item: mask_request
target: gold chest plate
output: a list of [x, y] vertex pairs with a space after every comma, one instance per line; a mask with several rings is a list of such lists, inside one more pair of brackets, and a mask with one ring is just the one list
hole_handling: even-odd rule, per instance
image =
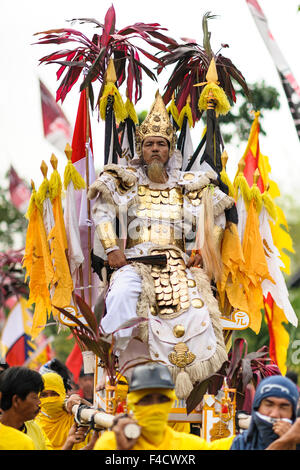
[[126, 248], [131, 248], [141, 243], [150, 242], [159, 245], [175, 245], [184, 251], [184, 239], [182, 229], [178, 235], [178, 228], [175, 232], [174, 222], [183, 220], [183, 195], [180, 188], [174, 188], [162, 190], [151, 189], [147, 186], [141, 185], [138, 188], [138, 204], [136, 210], [136, 217], [142, 221], [147, 221], [151, 220], [151, 223], [146, 222], [134, 227], [134, 238], [129, 232], [127, 240]]

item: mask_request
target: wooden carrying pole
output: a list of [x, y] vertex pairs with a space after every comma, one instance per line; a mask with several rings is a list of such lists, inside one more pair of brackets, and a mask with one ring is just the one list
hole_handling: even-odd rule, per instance
[[[88, 194], [89, 187], [90, 183], [89, 160], [89, 150], [90, 130], [90, 126], [89, 103], [89, 95], [88, 88], [86, 88], [86, 111], [87, 115], [86, 120], [86, 144], [85, 148], [86, 164], [86, 194]], [[92, 233], [90, 224], [88, 224], [88, 287], [88, 292], [89, 306], [92, 307], [92, 277], [91, 256], [91, 252], [92, 244], [91, 237]], [[90, 201], [87, 196], [87, 210], [89, 222], [91, 219], [91, 208]]]

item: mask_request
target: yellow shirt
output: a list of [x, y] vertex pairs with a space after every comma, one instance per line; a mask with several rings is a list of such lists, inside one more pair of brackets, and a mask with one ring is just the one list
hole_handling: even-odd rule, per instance
[[20, 431], [10, 426], [7, 426], [0, 423], [0, 450], [35, 450], [34, 444], [31, 438]]
[[26, 429], [24, 429], [24, 433], [31, 438], [34, 443], [36, 451], [37, 450], [53, 450], [53, 447], [50, 441], [47, 436], [42, 429], [35, 420], [31, 420], [26, 422], [25, 423]]
[[[131, 450], [229, 450], [235, 436], [230, 437], [213, 441], [214, 442], [208, 442], [198, 436], [175, 431], [168, 426], [163, 441], [157, 446], [156, 446], [147, 441], [141, 435]], [[117, 450], [115, 435], [113, 431], [105, 431], [97, 441], [94, 447], [94, 450]]]

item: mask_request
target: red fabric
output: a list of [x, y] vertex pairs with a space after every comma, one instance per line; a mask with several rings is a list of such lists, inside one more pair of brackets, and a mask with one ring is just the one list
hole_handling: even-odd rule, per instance
[[24, 363], [26, 359], [26, 351], [25, 336], [23, 335], [17, 340], [7, 353], [5, 359], [7, 363], [8, 363], [10, 367], [15, 366], [22, 366]]
[[[72, 164], [80, 160], [86, 156], [86, 135], [88, 110], [87, 109], [86, 90], [84, 89], [81, 93], [79, 103], [76, 119], [73, 136], [72, 143]], [[91, 150], [93, 155], [92, 137], [91, 134], [91, 126], [89, 122], [89, 132]]]
[[41, 104], [42, 110], [42, 117], [43, 121], [44, 135], [46, 138], [59, 129], [65, 136], [67, 141], [71, 138], [71, 127], [66, 117], [61, 109], [56, 102], [54, 98], [49, 91], [42, 81], [40, 81]]
[[14, 168], [11, 166], [9, 174], [9, 188], [11, 201], [16, 208], [20, 209], [25, 206], [28, 202], [31, 196], [31, 192], [29, 188], [25, 183], [18, 175]]
[[[247, 181], [249, 186], [252, 187], [253, 183], [253, 179], [254, 173], [258, 167], [259, 147], [259, 143], [257, 143], [257, 150], [256, 155], [253, 155], [253, 154], [250, 148], [245, 158], [245, 164], [244, 175]], [[264, 186], [261, 175], [260, 174], [257, 184], [262, 194], [264, 191]]]
[[79, 376], [83, 364], [83, 360], [81, 351], [77, 343], [75, 343], [75, 344], [65, 363], [65, 364], [72, 373], [75, 382], [77, 385]]

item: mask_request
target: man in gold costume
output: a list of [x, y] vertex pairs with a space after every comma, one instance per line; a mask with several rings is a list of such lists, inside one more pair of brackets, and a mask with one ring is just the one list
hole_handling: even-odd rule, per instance
[[[146, 118], [136, 131], [136, 150], [138, 158], [133, 158], [127, 168], [114, 164], [106, 165], [95, 183], [89, 189], [89, 199], [95, 199], [93, 207], [93, 217], [96, 229], [94, 251], [98, 256], [107, 258], [109, 266], [114, 268], [106, 298], [106, 313], [100, 325], [107, 334], [115, 331], [116, 347], [120, 362], [147, 356], [168, 366], [173, 378], [177, 397], [184, 399], [189, 395], [195, 382], [204, 379], [219, 369], [227, 357], [218, 305], [211, 288], [211, 282], [218, 280], [221, 272], [220, 241], [226, 223], [225, 210], [233, 206], [234, 200], [222, 191], [217, 185], [217, 174], [210, 168], [205, 171], [182, 171], [182, 156], [176, 148], [176, 135], [161, 96], [159, 92]], [[167, 258], [166, 266], [147, 265], [139, 262], [130, 262], [130, 258], [153, 255], [165, 254]], [[127, 320], [146, 319], [134, 327], [119, 329]], [[116, 219], [120, 233], [116, 235]]]

